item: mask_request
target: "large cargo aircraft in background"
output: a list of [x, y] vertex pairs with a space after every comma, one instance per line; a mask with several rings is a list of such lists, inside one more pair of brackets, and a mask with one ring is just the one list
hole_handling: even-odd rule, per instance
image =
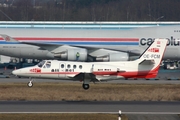
[[[83, 81], [83, 85], [82, 85], [84, 89], [89, 89], [89, 84], [92, 80], [94, 82], [98, 81], [102, 81], [115, 80], [125, 78], [154, 78], [157, 76], [161, 61], [167, 44], [168, 39], [155, 39], [155, 40], [144, 52], [139, 58], [139, 59], [132, 61], [127, 61], [105, 62], [82, 62], [68, 61], [46, 60], [41, 61], [38, 65], [30, 67], [23, 68], [15, 70], [12, 72], [14, 75], [33, 78], [45, 78], [69, 80], [76, 80]], [[28, 84], [29, 88], [33, 86], [32, 79]]]
[[0, 33], [4, 38], [0, 38], [0, 54], [3, 55], [21, 58], [40, 59], [55, 59], [73, 61], [125, 61], [129, 60], [138, 56], [153, 42], [155, 38], [168, 38], [168, 46], [165, 52], [164, 59], [174, 59], [176, 60], [180, 59], [180, 40], [179, 42], [180, 34], [180, 25], [173, 25], [171, 26], [160, 26], [143, 28], [127, 29], [68, 29], [45, 28], [47, 29], [39, 28], [0, 28]]

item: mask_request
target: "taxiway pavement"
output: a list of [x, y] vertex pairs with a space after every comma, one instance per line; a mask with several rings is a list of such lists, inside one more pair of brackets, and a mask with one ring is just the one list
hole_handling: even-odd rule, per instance
[[158, 102], [148, 101], [144, 102], [132, 101], [0, 101], [0, 113], [116, 113], [120, 110], [125, 114], [180, 114], [180, 102]]

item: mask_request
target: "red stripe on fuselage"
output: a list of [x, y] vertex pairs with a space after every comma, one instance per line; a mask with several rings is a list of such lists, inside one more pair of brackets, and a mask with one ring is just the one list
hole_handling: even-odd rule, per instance
[[[32, 40], [33, 42], [33, 40], [44, 41], [126, 41], [129, 42], [127, 41], [132, 42], [136, 42], [140, 40], [137, 38], [32, 38], [24, 37], [26, 38], [20, 37], [15, 37], [17, 38], [13, 38], [20, 41], [24, 41], [28, 40], [28, 41]], [[0, 40], [5, 40], [2, 38], [0, 38]]]
[[93, 74], [98, 75], [117, 75], [117, 71], [94, 71]]
[[123, 76], [125, 78], [155, 78], [157, 76], [160, 65], [158, 65], [155, 69], [147, 71], [139, 71], [125, 72], [120, 73], [122, 72], [120, 72], [119, 71], [118, 76]]
[[[139, 71], [123, 72], [115, 72], [111, 71], [105, 72], [101, 71], [103, 72], [93, 72], [93, 74], [98, 75], [106, 75], [119, 76], [123, 76], [125, 78], [155, 78], [157, 76], [159, 68], [159, 66], [157, 67], [153, 70], [147, 71]], [[33, 72], [29, 74], [64, 74], [69, 75], [71, 74], [76, 75], [80, 73], [78, 72], [49, 72], [33, 73]]]
[[[79, 74], [79, 72], [30, 72], [30, 74]], [[28, 74], [28, 73], [27, 72], [27, 74]]]

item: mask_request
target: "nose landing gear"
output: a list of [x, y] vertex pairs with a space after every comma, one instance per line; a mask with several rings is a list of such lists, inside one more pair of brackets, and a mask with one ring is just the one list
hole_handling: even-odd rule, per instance
[[33, 82], [32, 78], [29, 78], [30, 80], [27, 84], [28, 87], [33, 87], [33, 83], [32, 80]]
[[27, 84], [28, 87], [33, 87], [33, 82], [31, 81], [30, 80]]

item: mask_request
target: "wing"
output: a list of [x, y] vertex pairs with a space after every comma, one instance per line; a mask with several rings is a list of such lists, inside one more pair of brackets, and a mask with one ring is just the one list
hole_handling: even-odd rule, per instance
[[19, 41], [9, 36], [4, 34], [0, 34], [1, 37], [2, 35], [2, 38], [8, 42], [17, 42], [21, 44], [25, 44], [32, 45], [46, 49], [48, 48], [46, 47], [58, 47], [62, 45], [57, 44], [59, 45], [55, 44], [48, 43], [36, 42], [25, 42]]
[[92, 82], [98, 81], [98, 80], [94, 74], [92, 73], [81, 73], [83, 72], [77, 74], [71, 75], [66, 75], [66, 76], [75, 80], [82, 81], [84, 81], [86, 79], [90, 79], [90, 81], [94, 81]]
[[[94, 46], [92, 47], [88, 46], [72, 45], [66, 45], [62, 43], [63, 44], [50, 43], [34, 42], [25, 42], [19, 41], [5, 34], [0, 34], [0, 36], [2, 36], [4, 40], [6, 40], [8, 42], [18, 42], [22, 44], [34, 45], [35, 46], [40, 47], [42, 48], [50, 51], [57, 48], [62, 46], [73, 47], [83, 48], [89, 50], [93, 50], [95, 51], [100, 49], [102, 49], [98, 47], [100, 46]], [[140, 55], [140, 51], [138, 50], [128, 50], [120, 49], [119, 47], [119, 50], [111, 48], [105, 48], [103, 49], [110, 50], [116, 52], [125, 52], [129, 54], [131, 56], [136, 55]]]
[[[123, 52], [127, 53], [131, 56], [137, 56], [138, 54], [138, 57], [141, 53], [139, 50], [135, 49], [131, 50], [127, 50], [119, 48], [117, 51], [117, 49], [109, 48], [103, 48], [107, 50], [109, 50], [117, 52]], [[92, 47], [88, 46], [84, 46], [72, 45], [75, 47], [84, 48], [88, 50], [93, 50], [104, 49], [102, 48], [101, 48], [98, 46], [94, 46]], [[101, 57], [100, 55], [99, 57]]]

